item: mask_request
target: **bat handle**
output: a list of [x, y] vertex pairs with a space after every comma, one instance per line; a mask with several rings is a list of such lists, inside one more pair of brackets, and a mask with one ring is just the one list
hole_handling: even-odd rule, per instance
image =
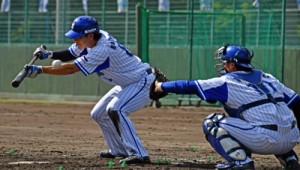
[[45, 45], [41, 45], [41, 49], [42, 48], [45, 50], [47, 50], [47, 47]]

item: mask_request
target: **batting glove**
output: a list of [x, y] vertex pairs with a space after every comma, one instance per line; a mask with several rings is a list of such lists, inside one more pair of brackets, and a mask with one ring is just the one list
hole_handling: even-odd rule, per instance
[[45, 59], [50, 58], [53, 56], [53, 52], [51, 51], [46, 50], [40, 47], [39, 47], [34, 51], [33, 55], [35, 56], [39, 56], [37, 57], [41, 60]]
[[42, 74], [43, 73], [43, 69], [42, 66], [34, 65], [27, 65], [25, 66], [28, 72], [27, 76], [30, 78], [34, 78], [37, 77], [38, 74]]

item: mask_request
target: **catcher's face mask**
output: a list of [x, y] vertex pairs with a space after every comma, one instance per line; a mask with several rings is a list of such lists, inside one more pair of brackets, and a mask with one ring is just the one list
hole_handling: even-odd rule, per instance
[[220, 76], [226, 74], [227, 72], [223, 65], [223, 64], [228, 61], [224, 60], [224, 62], [222, 59], [223, 53], [226, 49], [228, 45], [228, 44], [225, 45], [215, 51], [214, 54], [215, 55], [214, 60], [216, 60], [217, 63], [214, 66], [214, 68], [216, 71]]

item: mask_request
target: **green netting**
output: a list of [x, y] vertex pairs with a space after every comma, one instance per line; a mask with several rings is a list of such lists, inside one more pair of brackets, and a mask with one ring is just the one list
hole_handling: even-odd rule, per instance
[[195, 12], [192, 14], [189, 12], [175, 12], [177, 11], [163, 12], [149, 10], [148, 14], [149, 20], [149, 38], [150, 46], [189, 46], [192, 44], [195, 46], [204, 46], [219, 45], [225, 42], [230, 42], [239, 44], [243, 44], [244, 35], [243, 34], [243, 19], [243, 15], [239, 14], [227, 13], [211, 13]]
[[[148, 62], [152, 65], [158, 66], [164, 70], [170, 79], [206, 79], [216, 76], [216, 72], [214, 68], [213, 52], [225, 43], [241, 45], [253, 50], [255, 54], [252, 64], [259, 68], [276, 76], [279, 80], [283, 80], [284, 37], [285, 37], [283, 24], [285, 21], [283, 9], [286, 8], [278, 6], [284, 1], [274, 1], [272, 6], [262, 7], [258, 9], [248, 8], [247, 4], [243, 1], [235, 1], [234, 8], [232, 9], [224, 3], [220, 2], [216, 6], [220, 5], [220, 10], [210, 11], [195, 11], [193, 5], [190, 6], [190, 10], [164, 11], [150, 10], [145, 8], [141, 8], [143, 16], [139, 22], [144, 20], [148, 20], [148, 27], [144, 27], [139, 36], [147, 38], [147, 44], [143, 44], [149, 48], [149, 54], [143, 54], [142, 58], [149, 58]], [[194, 96], [188, 96], [189, 101]], [[177, 96], [170, 96], [168, 97], [175, 98]], [[183, 95], [177, 98], [184, 98]]]
[[[49, 1], [48, 8], [48, 12], [44, 13], [38, 12], [38, 0], [25, 0], [21, 1], [15, 1], [11, 3], [11, 10], [8, 12], [0, 12], [0, 43], [53, 43], [58, 44], [65, 43], [67, 44], [71, 42], [62, 35], [69, 29], [71, 23], [74, 18], [80, 15], [93, 15], [99, 20], [101, 28], [107, 30], [116, 37], [119, 41], [125, 45], [136, 45], [136, 39], [135, 18], [136, 20], [135, 6], [138, 2], [142, 2], [144, 7], [153, 10], [157, 10], [158, 6], [158, 0], [129, 0], [128, 13], [117, 13], [117, 1], [102, 0], [88, 1], [88, 11], [82, 10], [82, 1], [73, 1], [69, 0], [59, 1]], [[263, 45], [267, 43], [272, 44], [279, 44], [282, 42], [278, 38], [281, 34], [283, 24], [286, 27], [285, 36], [285, 45], [291, 46], [300, 45], [300, 14], [295, 1], [277, 0], [265, 0], [261, 1], [258, 7], [252, 6], [252, 1], [238, 0], [211, 0], [211, 7], [205, 10], [201, 10], [200, 0], [178, 0], [174, 1], [170, 1], [170, 11], [179, 10], [199, 12], [240, 13], [246, 17], [245, 24], [247, 30], [244, 35], [249, 43], [257, 45]], [[287, 19], [284, 22], [281, 17], [284, 10]], [[188, 29], [180, 23], [181, 19], [177, 23], [183, 26], [183, 29]], [[216, 24], [223, 25], [222, 21]], [[187, 15], [186, 19], [191, 19]], [[160, 19], [157, 21], [164, 21]], [[202, 23], [195, 20], [195, 22]], [[163, 26], [161, 29], [164, 30]]]

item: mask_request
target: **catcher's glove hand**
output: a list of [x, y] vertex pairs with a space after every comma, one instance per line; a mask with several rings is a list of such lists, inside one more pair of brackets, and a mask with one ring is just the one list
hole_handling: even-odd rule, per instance
[[157, 67], [153, 67], [153, 72], [156, 77], [154, 82], [151, 84], [150, 91], [150, 99], [155, 100], [157, 100], [168, 95], [168, 93], [166, 92], [155, 92], [155, 83], [156, 81], [160, 82], [164, 82], [168, 81], [168, 80], [165, 75], [165, 74], [160, 71]]

